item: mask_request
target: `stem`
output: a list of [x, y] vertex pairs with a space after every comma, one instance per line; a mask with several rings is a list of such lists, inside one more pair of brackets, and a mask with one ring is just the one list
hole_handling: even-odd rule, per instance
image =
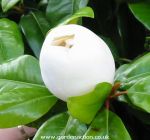
[[108, 111], [110, 107], [110, 100], [122, 95], [124, 95], [128, 93], [127, 91], [119, 91], [121, 92], [117, 92], [112, 95], [108, 97], [105, 103], [105, 106]]
[[119, 60], [129, 63], [132, 61], [129, 59], [124, 58], [120, 58]]
[[106, 133], [109, 137], [109, 129], [108, 131], [109, 125], [109, 110], [106, 110]]
[[121, 84], [122, 83], [118, 82], [116, 83], [115, 83], [113, 87], [110, 95], [114, 95], [117, 90], [121, 85]]
[[105, 106], [108, 111], [110, 107], [110, 102], [109, 98], [108, 98], [105, 103]]
[[111, 96], [109, 96], [109, 100], [110, 99], [123, 95], [129, 93], [126, 91], [121, 91]]
[[110, 95], [107, 99], [105, 103], [106, 111], [106, 132], [108, 136], [109, 134], [108, 128], [109, 122], [109, 114], [110, 104], [110, 100], [122, 95], [124, 95], [128, 93], [127, 91], [117, 91], [117, 90], [120, 86], [121, 85], [118, 81], [118, 83], [115, 83], [115, 85], [113, 87]]
[[24, 12], [24, 10], [19, 7], [15, 6], [12, 8], [14, 9], [20, 13], [23, 14]]

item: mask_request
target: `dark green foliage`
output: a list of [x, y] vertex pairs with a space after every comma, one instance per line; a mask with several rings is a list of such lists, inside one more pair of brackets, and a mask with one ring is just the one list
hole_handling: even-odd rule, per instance
[[[148, 140], [150, 136], [150, 52], [150, 0], [0, 0], [0, 128], [11, 127], [24, 124], [40, 128], [33, 140], [40, 140], [41, 135], [66, 136], [72, 135], [77, 136], [100, 136], [109, 135], [111, 140]], [[114, 85], [119, 81], [121, 86], [117, 89], [117, 92], [127, 92], [127, 94], [118, 97], [117, 99], [110, 101], [110, 112], [105, 107], [105, 102], [110, 93], [112, 86], [107, 83], [102, 83], [92, 92], [83, 96], [69, 98], [66, 104], [59, 100], [56, 104], [57, 99], [50, 93], [44, 85], [41, 77], [39, 64], [38, 60], [43, 42], [48, 31], [57, 26], [70, 23], [81, 24], [89, 28], [102, 38], [109, 46], [115, 59], [117, 70]]]

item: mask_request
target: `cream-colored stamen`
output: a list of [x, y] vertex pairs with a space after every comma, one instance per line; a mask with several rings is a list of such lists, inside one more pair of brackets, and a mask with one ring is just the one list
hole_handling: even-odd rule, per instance
[[63, 36], [59, 37], [53, 39], [55, 40], [53, 40], [51, 45], [56, 46], [62, 46], [63, 47], [70, 48], [74, 45], [73, 44], [69, 42], [73, 42], [71, 41], [73, 40], [75, 35], [65, 35], [67, 36]]

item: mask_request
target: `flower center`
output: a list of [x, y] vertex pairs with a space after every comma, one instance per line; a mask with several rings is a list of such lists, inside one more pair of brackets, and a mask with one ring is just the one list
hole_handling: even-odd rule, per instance
[[69, 48], [71, 48], [73, 45], [73, 40], [75, 35], [74, 34], [72, 35], [68, 35], [54, 38], [54, 40], [53, 40], [51, 45], [56, 46], [64, 47]]

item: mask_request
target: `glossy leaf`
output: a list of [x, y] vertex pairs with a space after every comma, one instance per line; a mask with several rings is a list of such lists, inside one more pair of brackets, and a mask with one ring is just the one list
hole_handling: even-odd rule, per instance
[[31, 12], [31, 13], [27, 15], [22, 17], [20, 23], [21, 28], [28, 42], [28, 43], [36, 56], [37, 57], [39, 57], [40, 51], [45, 37], [47, 32], [51, 29], [50, 25], [45, 16], [42, 12]]
[[56, 0], [49, 0], [48, 6], [47, 7], [46, 12], [48, 19], [52, 24], [54, 26], [62, 22], [63, 21], [64, 21], [69, 17], [70, 17], [80, 9], [86, 6], [88, 2], [88, 0], [62, 0], [64, 1]]
[[129, 4], [129, 7], [134, 15], [146, 28], [150, 30], [150, 2], [141, 2], [137, 3]]
[[70, 17], [63, 21], [62, 23], [62, 20], [60, 24], [63, 25], [69, 23], [76, 24], [78, 20], [78, 18], [83, 17], [87, 17], [94, 18], [94, 13], [92, 9], [93, 8], [87, 7], [80, 9]]
[[[127, 131], [121, 120], [117, 115], [112, 112], [109, 111], [105, 109], [101, 111], [96, 117], [93, 121], [88, 130], [84, 136], [87, 137], [87, 140], [91, 140], [90, 136], [95, 140], [99, 139], [103, 139], [120, 140], [118, 139], [125, 140], [131, 140], [130, 136]], [[88, 137], [89, 135], [89, 139]]]
[[25, 55], [26, 56], [21, 56], [15, 59], [0, 65], [0, 127], [11, 127], [23, 124], [26, 124], [31, 122], [41, 117], [42, 116], [56, 103], [57, 99], [49, 92], [45, 86], [41, 85], [42, 84], [43, 84], [41, 77], [40, 70], [38, 62], [35, 58], [31, 56]]
[[0, 79], [5, 79], [19, 81], [30, 83], [39, 84], [43, 84], [43, 83], [40, 71], [39, 62], [33, 57], [28, 55], [25, 55], [21, 56], [15, 59], [4, 63], [0, 65]]
[[123, 90], [129, 89], [129, 88], [140, 80], [149, 76], [150, 76], [150, 72], [147, 72], [147, 73], [136, 75], [138, 76], [134, 76], [127, 79], [121, 84], [121, 89], [125, 89]]
[[133, 80], [135, 79], [130, 77], [136, 77], [144, 74], [144, 75], [149, 73], [150, 71], [150, 53], [148, 53], [143, 56], [137, 59], [130, 64], [126, 64], [122, 66], [118, 69], [116, 73], [115, 80], [117, 82], [122, 82], [122, 83], [126, 81], [129, 77], [130, 78]]
[[13, 127], [18, 125], [25, 124], [29, 123], [39, 118], [45, 114], [55, 103], [56, 102], [56, 98], [51, 94], [49, 92], [44, 86], [34, 84], [30, 84], [25, 82], [22, 82], [11, 80], [0, 79], [0, 127], [2, 128], [9, 127]]
[[43, 6], [48, 4], [48, 0], [41, 0], [38, 4], [39, 7]]
[[0, 64], [10, 59], [15, 58], [21, 55], [23, 55], [24, 49], [24, 47], [21, 34], [16, 23], [8, 19], [2, 18], [4, 19], [0, 19]]
[[144, 78], [140, 80], [136, 83], [130, 88], [129, 87], [128, 93], [129, 94], [127, 94], [129, 98], [132, 103], [133, 104], [138, 107], [149, 113], [150, 113], [150, 74], [149, 76]]
[[102, 106], [107, 97], [110, 93], [112, 86], [111, 84], [107, 83], [103, 82], [105, 83], [102, 83], [98, 84], [94, 90], [94, 91], [91, 92], [87, 94], [81, 96], [71, 97], [67, 100], [67, 103], [68, 109], [71, 115], [76, 118], [85, 123], [90, 123], [93, 119], [95, 116], [97, 112]]
[[[65, 139], [63, 138], [66, 136], [81, 136], [85, 133], [87, 129], [85, 124], [82, 123], [78, 120], [71, 117], [66, 113], [61, 113], [63, 114], [60, 114], [51, 118], [42, 125], [36, 134], [33, 140], [39, 140], [43, 138], [43, 139], [47, 137], [47, 138], [49, 137], [53, 137], [54, 140], [58, 139], [59, 137], [59, 140]], [[68, 140], [72, 140], [71, 138], [67, 138]], [[76, 137], [75, 140], [78, 140]], [[62, 135], [62, 139], [61, 137]]]
[[115, 74], [115, 82], [118, 82], [126, 80], [125, 74], [122, 73], [126, 73], [125, 72], [128, 68], [130, 64], [123, 64], [125, 65], [121, 65], [117, 70]]
[[2, 0], [1, 2], [2, 8], [4, 12], [8, 11], [10, 9], [20, 1], [22, 0]]
[[[118, 69], [116, 73], [115, 80], [117, 82], [121, 82], [121, 88], [120, 86], [119, 90], [126, 90], [132, 93], [118, 97], [118, 100], [124, 102], [128, 103], [129, 104], [134, 107], [138, 105], [136, 104], [141, 104], [139, 100], [139, 103], [138, 100], [134, 101], [133, 102], [134, 98], [139, 98], [137, 97], [143, 96], [141, 94], [145, 94], [139, 89], [138, 90], [140, 91], [137, 91], [133, 92], [132, 90], [140, 81], [144, 80], [148, 77], [150, 76], [150, 67], [149, 63], [150, 59], [150, 53], [147, 53], [147, 54], [141, 57], [140, 57], [132, 62], [133, 63], [123, 65]], [[141, 102], [145, 104], [147, 101], [142, 100], [144, 101]], [[147, 88], [147, 85], [143, 86], [143, 90], [146, 86]], [[141, 108], [140, 105], [137, 107]], [[132, 97], [129, 96], [132, 95]], [[142, 93], [140, 94], [137, 93]], [[144, 90], [143, 91], [144, 93]]]

